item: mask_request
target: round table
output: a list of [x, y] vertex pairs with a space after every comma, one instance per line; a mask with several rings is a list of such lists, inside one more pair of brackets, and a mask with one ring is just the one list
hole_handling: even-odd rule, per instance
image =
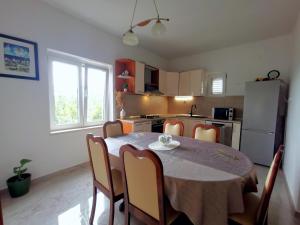
[[[172, 150], [166, 151], [153, 151], [158, 155], [162, 162], [164, 170], [165, 182], [165, 192], [168, 197], [173, 208], [179, 211], [184, 212], [195, 225], [223, 225], [227, 224], [227, 215], [230, 213], [241, 213], [244, 211], [243, 192], [257, 191], [256, 183], [257, 183], [256, 175], [253, 163], [242, 153], [230, 147], [221, 144], [205, 142], [186, 137], [173, 136], [173, 139], [180, 142], [180, 146]], [[121, 162], [119, 156], [119, 150], [122, 145], [127, 144], [131, 144], [141, 150], [148, 149], [148, 145], [158, 140], [159, 133], [132, 133], [128, 135], [110, 138], [105, 139], [109, 150], [111, 163], [113, 167], [121, 168]]]

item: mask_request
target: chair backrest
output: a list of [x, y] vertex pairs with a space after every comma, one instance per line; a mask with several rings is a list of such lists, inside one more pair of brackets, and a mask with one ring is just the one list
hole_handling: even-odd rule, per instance
[[257, 213], [256, 223], [257, 225], [264, 224], [264, 222], [266, 218], [269, 205], [269, 203], [273, 189], [278, 172], [281, 162], [283, 154], [284, 147], [282, 144], [275, 155], [272, 163], [267, 176], [264, 187], [261, 197], [260, 202]]
[[177, 136], [183, 136], [184, 130], [184, 126], [183, 122], [182, 122], [178, 120], [166, 120], [164, 123], [164, 133]]
[[89, 157], [92, 170], [93, 174], [93, 178], [100, 186], [101, 187], [105, 188], [107, 192], [113, 192], [113, 186], [109, 160], [107, 146], [103, 138], [94, 136], [93, 134], [87, 134], [86, 139], [88, 147]]
[[164, 190], [163, 167], [161, 162], [158, 156], [153, 152], [149, 150], [137, 150], [134, 146], [130, 145], [123, 145], [120, 150], [120, 155], [122, 159], [123, 168], [122, 168], [124, 187], [125, 192], [124, 193], [125, 204], [130, 205], [145, 216], [149, 218], [149, 216], [155, 220], [163, 223], [161, 224], [165, 224], [165, 219]]
[[220, 142], [220, 128], [217, 127], [213, 125], [201, 124], [196, 124], [193, 129], [193, 138], [196, 139], [203, 141], [213, 142], [218, 143]]
[[124, 135], [123, 130], [123, 125], [121, 121], [117, 120], [115, 121], [109, 121], [104, 124], [103, 129], [103, 134], [104, 138], [111, 137], [120, 136]]

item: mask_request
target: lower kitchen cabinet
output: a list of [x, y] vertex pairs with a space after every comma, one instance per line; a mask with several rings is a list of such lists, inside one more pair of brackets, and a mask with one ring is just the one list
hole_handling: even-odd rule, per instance
[[241, 149], [240, 148], [240, 144], [241, 130], [241, 123], [233, 123], [232, 138], [232, 145], [231, 147], [237, 150]]
[[[235, 149], [238, 150], [240, 149], [240, 145], [241, 127], [241, 123], [239, 122], [234, 122], [226, 121], [226, 123], [231, 124], [233, 125], [228, 129], [221, 129], [221, 136], [222, 135], [227, 137], [225, 144], [230, 146]], [[176, 117], [176, 120], [180, 120], [184, 125], [184, 132], [183, 136], [193, 138], [193, 128], [194, 128], [196, 124], [207, 124], [206, 120], [207, 121], [211, 122], [212, 124], [216, 123], [220, 123], [220, 121], [216, 120], [217, 121], [212, 120], [200, 119], [190, 118], [186, 118]], [[222, 133], [222, 132], [226, 131], [228, 133]]]
[[131, 121], [121, 120], [121, 121], [123, 125], [123, 131], [126, 135], [127, 134], [134, 132], [151, 132], [151, 121], [145, 121], [141, 122], [137, 121]]

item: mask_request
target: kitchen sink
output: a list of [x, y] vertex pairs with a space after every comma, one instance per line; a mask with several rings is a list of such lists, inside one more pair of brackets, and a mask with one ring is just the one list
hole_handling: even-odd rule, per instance
[[206, 116], [200, 115], [191, 115], [193, 116], [189, 115], [189, 117], [196, 118], [208, 118]]
[[176, 116], [178, 117], [182, 117], [197, 118], [209, 118], [206, 116], [202, 115], [198, 115], [196, 114], [191, 116], [190, 114], [180, 114]]

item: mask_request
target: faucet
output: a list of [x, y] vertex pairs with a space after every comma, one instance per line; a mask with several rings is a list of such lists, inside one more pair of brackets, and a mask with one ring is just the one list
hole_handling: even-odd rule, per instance
[[197, 107], [194, 103], [192, 106], [191, 104], [190, 114], [191, 118], [193, 115], [193, 109], [197, 110]]

